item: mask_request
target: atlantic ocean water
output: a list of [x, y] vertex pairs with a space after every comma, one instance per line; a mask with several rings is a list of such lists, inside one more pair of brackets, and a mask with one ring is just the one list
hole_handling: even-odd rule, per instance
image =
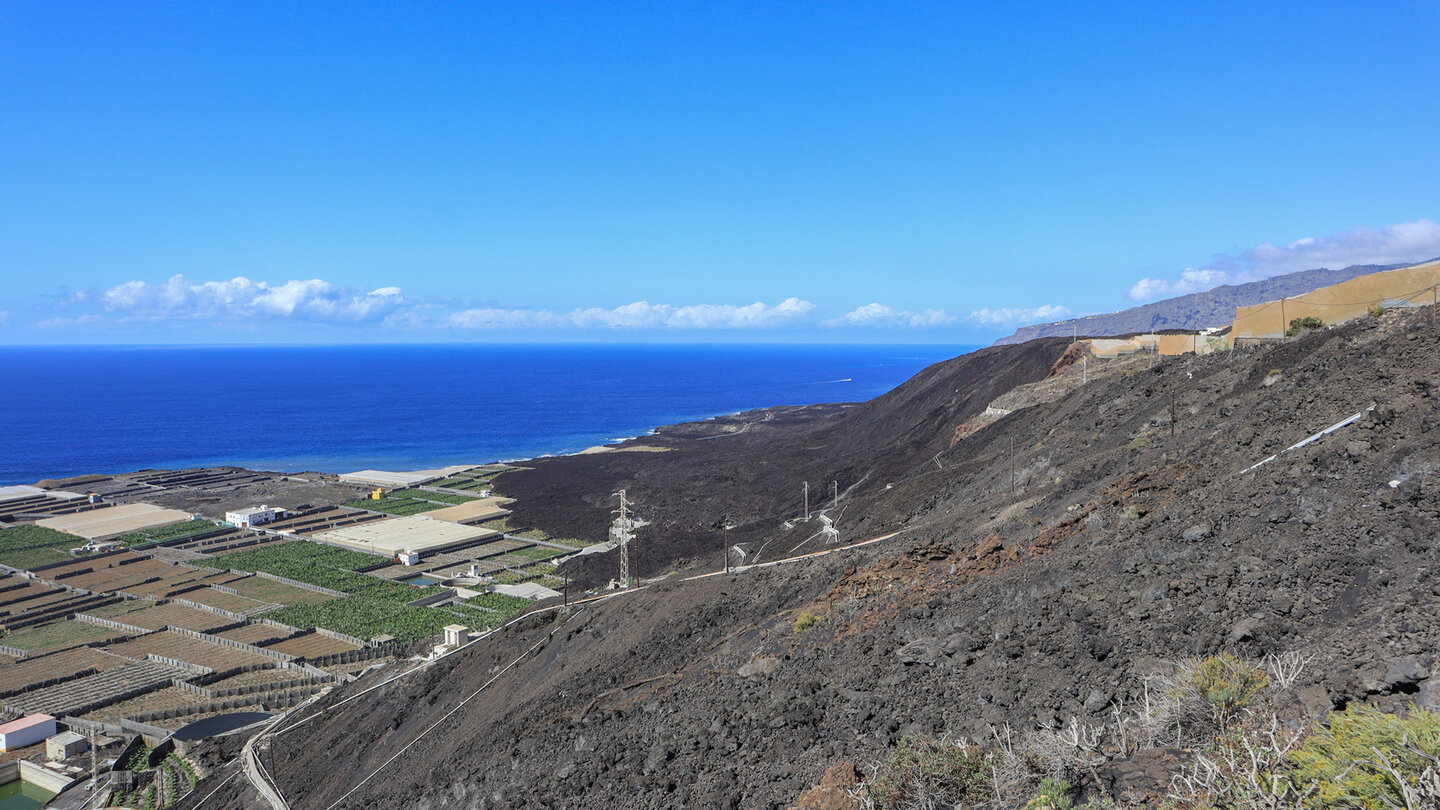
[[971, 346], [815, 345], [447, 345], [243, 347], [0, 347], [0, 385], [6, 405], [0, 419], [0, 484], [30, 483], [45, 478], [157, 468], [233, 465], [272, 470], [344, 472], [363, 468], [416, 469], [565, 453], [647, 432], [658, 426], [767, 406], [863, 401], [892, 389], [926, 366], [978, 348]]

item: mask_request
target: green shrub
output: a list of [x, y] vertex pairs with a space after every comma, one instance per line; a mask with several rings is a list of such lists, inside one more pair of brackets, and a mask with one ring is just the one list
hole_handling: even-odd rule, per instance
[[1071, 788], [1070, 782], [1062, 779], [1058, 780], [1047, 778], [1042, 779], [1037, 795], [1024, 805], [1023, 810], [1074, 810], [1074, 804], [1069, 795]]
[[1320, 319], [1313, 316], [1306, 316], [1308, 317], [1292, 319], [1285, 333], [1285, 337], [1292, 337], [1306, 330], [1323, 328], [1324, 322]]
[[1137, 450], [1148, 446], [1151, 442], [1150, 436], [1141, 434], [1136, 436], [1128, 443], [1127, 448], [1131, 450]]
[[1197, 692], [1211, 708], [1222, 729], [1226, 727], [1235, 714], [1250, 706], [1253, 701], [1269, 684], [1268, 678], [1257, 668], [1242, 661], [1229, 653], [1222, 653], [1200, 661], [1190, 677]]
[[1377, 304], [1376, 306], [1369, 309], [1369, 315], [1374, 318], [1378, 318], [1384, 315], [1387, 311], [1385, 307]]
[[142, 744], [135, 749], [126, 759], [121, 766], [122, 770], [138, 771], [148, 768], [148, 761], [150, 750], [148, 747]]
[[993, 798], [987, 761], [981, 750], [927, 734], [903, 736], [879, 767], [869, 786], [869, 794], [876, 807], [890, 809], [910, 807], [953, 806], [962, 803], [985, 801]]
[[796, 633], [803, 633], [819, 622], [819, 617], [813, 613], [806, 611], [800, 614], [793, 623], [793, 631]]
[[1383, 772], [1382, 766], [1387, 761], [1413, 790], [1427, 767], [1436, 768], [1434, 757], [1440, 756], [1440, 714], [1423, 709], [1415, 709], [1405, 717], [1383, 713], [1373, 708], [1361, 707], [1330, 714], [1328, 726], [1311, 735], [1291, 756], [1295, 782], [1302, 784], [1316, 784], [1317, 790], [1306, 806], [1321, 808], [1382, 808], [1407, 806], [1394, 775]]

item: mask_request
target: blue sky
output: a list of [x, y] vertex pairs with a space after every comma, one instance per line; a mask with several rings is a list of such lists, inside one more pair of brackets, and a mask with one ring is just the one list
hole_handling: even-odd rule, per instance
[[1024, 322], [1113, 310], [1176, 293], [1303, 268], [1440, 256], [1440, 104], [1440, 4], [616, 3], [128, 3], [7, 0], [0, 11], [0, 344], [590, 340], [987, 342]]

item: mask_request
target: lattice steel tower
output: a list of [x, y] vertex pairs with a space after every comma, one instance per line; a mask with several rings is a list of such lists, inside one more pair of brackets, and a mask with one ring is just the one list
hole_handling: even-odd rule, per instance
[[619, 500], [619, 507], [616, 518], [610, 527], [609, 534], [611, 541], [617, 544], [620, 552], [620, 588], [628, 588], [630, 581], [630, 565], [631, 543], [635, 541], [635, 529], [645, 524], [630, 515], [626, 489], [615, 493]]

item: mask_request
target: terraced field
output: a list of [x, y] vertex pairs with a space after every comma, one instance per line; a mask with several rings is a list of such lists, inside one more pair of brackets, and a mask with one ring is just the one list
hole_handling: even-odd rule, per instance
[[271, 650], [307, 658], [352, 651], [360, 648], [356, 645], [316, 633], [306, 633], [290, 639], [270, 644], [265, 648]]
[[176, 598], [184, 599], [228, 611], [248, 615], [257, 615], [280, 606], [276, 603], [265, 602], [211, 588], [205, 588], [176, 594]]
[[223, 645], [167, 632], [161, 632], [113, 645], [107, 649], [114, 653], [142, 660], [147, 654], [154, 654], [217, 670], [224, 670], [245, 665], [269, 663], [275, 659]]
[[218, 526], [215, 522], [205, 519], [197, 519], [189, 521], [176, 523], [144, 530], [120, 536], [116, 541], [129, 547], [142, 546], [184, 536], [217, 530]]
[[71, 559], [70, 549], [83, 546], [86, 541], [73, 535], [33, 525], [24, 525], [0, 530], [0, 564], [22, 569], [59, 562]]
[[331, 506], [313, 510], [267, 525], [266, 529], [292, 532], [304, 535], [311, 535], [330, 530], [334, 528], [385, 519], [383, 515], [379, 515], [355, 509]]
[[47, 606], [73, 598], [74, 593], [36, 582], [29, 587], [1, 594], [0, 597], [9, 597], [13, 592], [14, 598], [6, 602], [0, 603], [0, 622], [8, 617], [13, 620]]
[[185, 691], [173, 686], [167, 686], [137, 697], [131, 698], [96, 709], [81, 716], [82, 719], [107, 723], [118, 724], [121, 718], [130, 717], [147, 713], [175, 709], [196, 708], [210, 700], [202, 696]]
[[179, 677], [190, 676], [186, 671], [153, 661], [130, 663], [72, 681], [31, 691], [6, 699], [6, 704], [22, 706], [27, 713], [43, 713], [58, 716], [72, 714], [83, 706], [118, 697], [131, 690], [157, 687]]
[[64, 619], [26, 629], [0, 636], [0, 644], [26, 650], [33, 654], [48, 653], [124, 636], [127, 632], [71, 619]]
[[136, 563], [97, 570], [92, 572], [60, 577], [44, 577], [55, 581], [62, 582], [68, 586], [95, 591], [113, 592], [126, 590], [130, 587], [158, 580], [163, 581], [175, 576], [186, 577], [193, 569], [186, 568], [177, 570], [177, 566], [155, 559], [145, 559]]
[[97, 648], [79, 647], [38, 657], [33, 657], [0, 667], [0, 691], [23, 690], [52, 679], [66, 677], [89, 669], [106, 670], [134, 663], [128, 659]]
[[285, 605], [318, 604], [337, 598], [329, 595], [255, 576], [250, 576], [229, 582], [225, 584], [239, 592], [242, 596], [261, 602]]
[[443, 508], [445, 504], [404, 497], [386, 497], [379, 499], [371, 499], [348, 502], [343, 506], [358, 509], [363, 509], [398, 516], [408, 516]]
[[194, 568], [187, 566], [175, 566], [175, 572], [171, 575], [154, 582], [130, 586], [124, 589], [127, 594], [158, 599], [174, 595], [181, 595], [180, 592], [199, 584], [209, 584], [228, 585], [239, 576], [230, 573], [206, 568]]
[[112, 553], [73, 558], [64, 564], [48, 568], [43, 572], [46, 579], [62, 579], [70, 575], [83, 572], [88, 569], [96, 571], [154, 561], [145, 555], [127, 550], [122, 550]]
[[286, 682], [304, 677], [300, 671], [275, 667], [249, 671], [204, 684], [208, 688], [219, 690], [245, 686]]
[[167, 626], [179, 627], [202, 632], [234, 623], [236, 620], [180, 604], [172, 603], [156, 606], [143, 600], [135, 600], [127, 604], [139, 606], [127, 612], [113, 614], [106, 617], [128, 624], [151, 630], [157, 630]]
[[289, 637], [291, 633], [287, 631], [275, 628], [262, 624], [248, 624], [243, 626], [225, 630], [215, 634], [220, 637], [244, 643], [260, 646]]
[[487, 465], [461, 472], [435, 482], [433, 486], [456, 490], [477, 492], [482, 489], [492, 488], [494, 479], [507, 470], [518, 469], [507, 465]]

